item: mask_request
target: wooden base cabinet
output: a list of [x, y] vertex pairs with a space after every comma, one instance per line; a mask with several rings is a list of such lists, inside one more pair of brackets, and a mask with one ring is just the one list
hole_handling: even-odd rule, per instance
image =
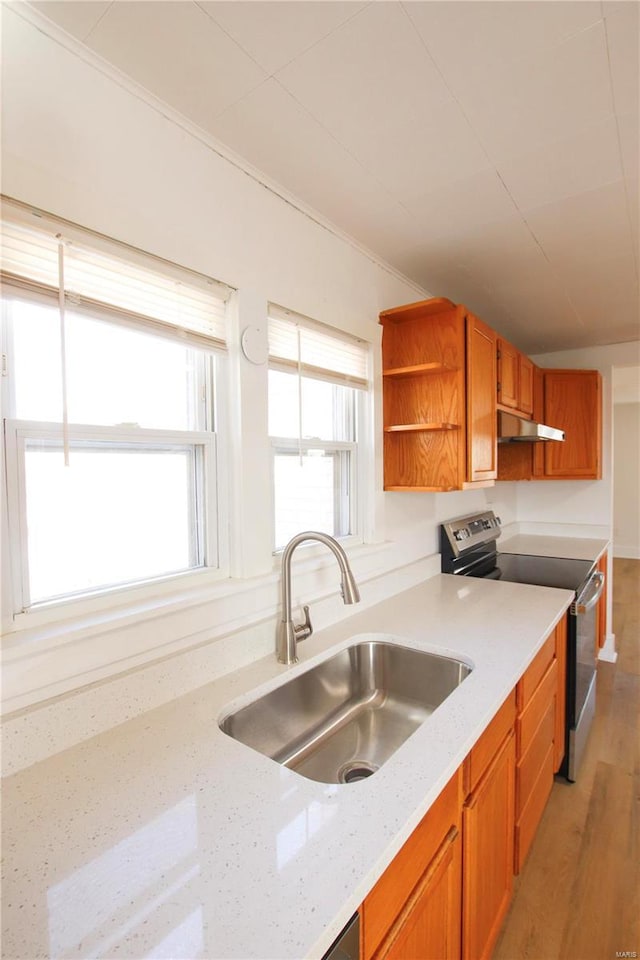
[[604, 589], [598, 602], [597, 613], [597, 633], [596, 656], [605, 644], [607, 635], [607, 606], [608, 584], [608, 551], [605, 551], [598, 561], [598, 571], [604, 575]]
[[489, 960], [512, 897], [514, 870], [518, 872], [527, 854], [552, 787], [559, 723], [557, 704], [564, 711], [564, 651], [566, 643], [566, 620], [561, 620], [451, 780], [361, 905], [361, 960]]
[[558, 635], [557, 630], [552, 632], [517, 685], [516, 692], [518, 711], [516, 721], [516, 775], [514, 869], [516, 874], [520, 872], [525, 861], [552, 788], [556, 758], [556, 711], [558, 694], [560, 686], [558, 661], [556, 657], [556, 646]]
[[362, 960], [460, 960], [461, 903], [461, 797], [462, 777], [459, 769], [367, 897], [361, 907]]
[[515, 704], [513, 695], [505, 703], [471, 755], [480, 751], [484, 759], [499, 744], [485, 769], [477, 762], [471, 765], [471, 792], [467, 797], [463, 811], [463, 911], [462, 956], [465, 960], [486, 960], [490, 957], [512, 897], [513, 880], [514, 808], [515, 784], [515, 739], [514, 732]]
[[462, 850], [461, 836], [457, 828], [451, 828], [439, 850], [375, 954], [376, 960], [450, 960], [457, 960], [460, 956], [460, 905]]

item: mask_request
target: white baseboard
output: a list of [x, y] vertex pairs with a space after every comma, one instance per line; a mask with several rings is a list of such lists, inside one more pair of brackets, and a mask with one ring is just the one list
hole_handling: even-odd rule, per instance
[[611, 633], [607, 634], [604, 646], [599, 651], [598, 659], [605, 662], [614, 663], [617, 661], [618, 655], [615, 645], [615, 634]]

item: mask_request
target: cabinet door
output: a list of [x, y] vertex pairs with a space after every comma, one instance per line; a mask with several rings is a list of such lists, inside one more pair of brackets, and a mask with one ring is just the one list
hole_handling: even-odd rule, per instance
[[533, 409], [533, 379], [534, 363], [526, 356], [520, 353], [519, 358], [519, 410], [528, 415], [531, 416]]
[[374, 956], [375, 960], [460, 960], [461, 881], [462, 857], [462, 845], [459, 831], [454, 827], [450, 831], [434, 859], [407, 902], [403, 910]]
[[561, 479], [601, 479], [601, 375], [596, 371], [574, 370], [545, 370], [544, 375], [544, 395], [545, 423], [565, 430], [565, 441], [561, 443], [548, 443], [544, 445], [545, 463], [545, 477]]
[[468, 314], [467, 319], [467, 481], [491, 480], [497, 478], [497, 429], [496, 406], [496, 333], [474, 315]]
[[596, 656], [600, 648], [604, 646], [606, 639], [607, 596], [608, 588], [607, 577], [608, 579], [608, 554], [605, 550], [605, 552], [598, 561], [598, 569], [604, 576], [604, 589], [598, 602], [597, 629], [597, 639]]
[[513, 883], [515, 782], [515, 739], [512, 732], [506, 740], [463, 810], [463, 953], [464, 960], [484, 960], [490, 956], [511, 899]]
[[[428, 887], [439, 863], [447, 859], [446, 873], [449, 867], [448, 854], [449, 842], [459, 835], [462, 775], [461, 767], [452, 778], [366, 898], [361, 909], [362, 960], [386, 956], [396, 941], [404, 942], [402, 928], [405, 922], [415, 925], [416, 918], [420, 916], [419, 930], [431, 929], [425, 905], [431, 898], [423, 899], [416, 894]], [[455, 911], [459, 928], [461, 903], [460, 892], [460, 862], [458, 857], [457, 908], [453, 900], [447, 909]], [[434, 898], [434, 923], [441, 924], [443, 915], [439, 898]], [[423, 936], [417, 932], [410, 936]], [[389, 955], [400, 957], [398, 952]]]
[[559, 770], [564, 758], [565, 747], [566, 692], [567, 629], [567, 620], [565, 616], [555, 628], [555, 655], [557, 663], [557, 679], [554, 746], [554, 773]]
[[497, 382], [498, 386], [497, 393], [498, 403], [513, 408], [518, 408], [519, 400], [518, 366], [519, 362], [519, 352], [507, 341], [498, 338], [497, 343], [498, 358], [497, 373]]

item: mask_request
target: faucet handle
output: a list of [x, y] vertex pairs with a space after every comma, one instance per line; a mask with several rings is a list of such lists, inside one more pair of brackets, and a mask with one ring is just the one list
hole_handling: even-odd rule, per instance
[[300, 642], [310, 636], [313, 632], [313, 628], [310, 619], [310, 609], [308, 605], [304, 605], [303, 609], [305, 616], [305, 621], [301, 624], [295, 625], [294, 629], [295, 633], [296, 641]]

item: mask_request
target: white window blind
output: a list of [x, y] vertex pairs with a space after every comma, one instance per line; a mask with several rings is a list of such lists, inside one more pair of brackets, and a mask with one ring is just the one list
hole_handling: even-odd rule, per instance
[[269, 358], [272, 365], [298, 371], [301, 376], [312, 377], [363, 389], [368, 387], [368, 345], [363, 341], [323, 326], [289, 311], [270, 305], [268, 319]]
[[89, 309], [107, 310], [113, 318], [153, 327], [158, 332], [194, 341], [206, 347], [224, 348], [226, 303], [232, 291], [223, 284], [73, 225], [6, 200], [2, 212], [1, 265], [3, 283], [57, 296], [59, 285], [59, 249], [62, 242], [64, 255], [64, 295], [72, 304]]

